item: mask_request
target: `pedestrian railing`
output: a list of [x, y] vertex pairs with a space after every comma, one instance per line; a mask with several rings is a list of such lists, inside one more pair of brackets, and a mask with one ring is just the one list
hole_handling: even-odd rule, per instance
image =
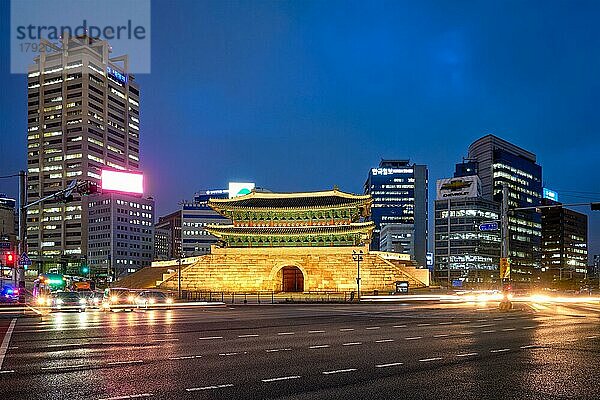
[[[324, 291], [290, 292], [260, 291], [252, 292], [232, 292], [198, 291], [182, 290], [181, 301], [188, 301], [221, 302], [229, 304], [269, 304], [292, 303], [335, 303], [352, 302], [356, 300], [356, 296], [354, 291]], [[377, 291], [363, 292], [361, 290], [361, 295], [375, 295], [379, 294]], [[392, 294], [387, 292], [382, 294]]]

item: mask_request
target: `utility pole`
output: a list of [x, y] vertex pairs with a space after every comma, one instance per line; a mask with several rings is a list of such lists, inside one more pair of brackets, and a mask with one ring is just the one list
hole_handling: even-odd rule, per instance
[[[27, 202], [26, 197], [26, 187], [27, 173], [22, 170], [19, 173], [19, 216], [18, 220], [19, 236], [17, 257], [19, 257], [27, 251], [26, 234]], [[15, 283], [20, 287], [25, 287], [24, 268], [17, 262], [14, 268], [14, 275]]]
[[508, 189], [507, 185], [503, 185], [502, 190], [501, 220], [502, 238], [501, 257], [505, 258], [509, 258], [509, 242], [510, 234], [509, 229], [508, 206], [509, 208], [508, 199]]
[[[501, 246], [501, 258], [500, 262], [501, 266], [499, 269], [500, 274], [501, 288], [503, 294], [503, 298], [499, 305], [499, 310], [508, 310], [512, 308], [512, 304], [508, 295], [508, 291], [510, 286], [510, 262], [508, 261], [510, 252], [509, 251], [509, 241], [510, 237], [509, 226], [509, 219], [508, 215], [509, 209], [509, 194], [508, 187], [505, 183], [502, 187], [501, 221], [501, 233], [502, 237]], [[502, 265], [504, 264], [508, 269], [508, 278], [504, 277]]]

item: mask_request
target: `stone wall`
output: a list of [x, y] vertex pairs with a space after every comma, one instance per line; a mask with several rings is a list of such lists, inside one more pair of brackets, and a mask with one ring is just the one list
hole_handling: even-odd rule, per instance
[[[302, 272], [304, 279], [304, 291], [351, 291], [356, 290], [357, 265], [352, 256], [352, 251], [362, 250], [364, 254], [361, 264], [361, 291], [394, 291], [395, 281], [409, 281], [411, 288], [427, 286], [428, 282], [424, 282], [411, 275], [411, 261], [397, 261], [393, 263], [376, 254], [369, 254], [367, 247], [296, 248], [220, 248], [213, 246], [210, 254], [198, 257], [197, 261], [182, 270], [182, 289], [194, 291], [254, 292], [259, 291], [282, 291], [282, 267], [295, 266]], [[176, 273], [160, 285], [162, 289], [177, 290], [177, 278]]]

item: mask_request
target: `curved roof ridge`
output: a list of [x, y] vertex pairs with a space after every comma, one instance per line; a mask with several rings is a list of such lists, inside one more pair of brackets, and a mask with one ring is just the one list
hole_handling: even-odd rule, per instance
[[344, 192], [337, 189], [331, 189], [333, 190], [321, 191], [293, 192], [264, 192], [252, 191], [251, 193], [244, 195], [226, 199], [211, 199], [208, 201], [215, 203], [229, 203], [251, 199], [255, 198], [260, 199], [294, 198], [311, 197], [319, 197], [336, 196], [351, 199], [366, 199], [371, 196], [367, 194], [359, 195], [347, 192]]

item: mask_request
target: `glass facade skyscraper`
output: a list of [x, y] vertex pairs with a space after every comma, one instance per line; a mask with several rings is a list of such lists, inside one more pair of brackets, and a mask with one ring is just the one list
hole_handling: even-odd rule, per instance
[[411, 164], [409, 160], [384, 160], [380, 161], [379, 167], [370, 169], [365, 186], [365, 194], [369, 194], [373, 197], [373, 201], [370, 218], [376, 225], [370, 246], [370, 250], [380, 250], [381, 229], [387, 224], [403, 224], [405, 229], [407, 224], [414, 228], [414, 253], [410, 256], [421, 266], [426, 266], [428, 211], [428, 173], [427, 166], [423, 165]]
[[[510, 208], [523, 207], [534, 207], [540, 205], [542, 194], [542, 167], [536, 163], [536, 155], [493, 135], [487, 135], [474, 142], [469, 146], [468, 159], [477, 162], [477, 173], [481, 180], [482, 186], [482, 197], [500, 202], [503, 186], [507, 185], [509, 198], [508, 203]], [[512, 262], [511, 278], [515, 281], [532, 282], [534, 269], [540, 268], [541, 250], [541, 216], [533, 209], [509, 213], [509, 256]]]
[[[139, 171], [139, 113], [140, 91], [133, 75], [129, 74], [127, 56], [111, 57], [111, 46], [107, 42], [84, 36], [73, 37], [66, 34], [58, 45], [45, 46], [45, 51], [36, 56], [28, 72], [28, 100], [27, 111], [28, 125], [27, 148], [28, 154], [27, 201], [31, 202], [65, 188], [74, 179], [90, 180], [99, 183], [102, 168]], [[34, 263], [33, 268], [43, 263], [49, 268], [59, 263], [77, 267], [88, 250], [88, 199], [75, 194], [74, 200], [66, 204], [56, 200], [49, 200], [27, 210], [27, 252]]]

